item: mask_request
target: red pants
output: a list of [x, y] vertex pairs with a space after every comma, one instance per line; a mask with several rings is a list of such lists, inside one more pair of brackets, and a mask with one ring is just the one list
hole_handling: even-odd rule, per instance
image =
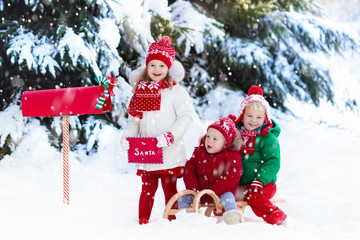
[[270, 199], [275, 195], [276, 191], [276, 183], [271, 182], [262, 188], [262, 193], [258, 192], [249, 192], [246, 196], [246, 200], [256, 216], [263, 218], [266, 223], [280, 225], [283, 223], [287, 216], [280, 208], [271, 203]]
[[[155, 194], [158, 187], [158, 180], [160, 177], [163, 190], [165, 197], [165, 203], [166, 205], [173, 195], [177, 193], [177, 176], [165, 174], [153, 174], [147, 173], [141, 175], [142, 183], [142, 189], [139, 202], [139, 219], [145, 217], [143, 218], [149, 219], [151, 214], [152, 208], [153, 207]], [[173, 206], [173, 208], [177, 208], [177, 201]]]

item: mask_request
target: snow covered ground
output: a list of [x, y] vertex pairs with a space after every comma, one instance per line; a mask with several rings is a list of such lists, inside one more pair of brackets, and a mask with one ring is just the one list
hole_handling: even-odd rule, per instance
[[[29, 133], [14, 153], [10, 156], [6, 156], [0, 163], [0, 238], [8, 240], [26, 239], [30, 240], [53, 239], [158, 239], [183, 239], [202, 236], [206, 239], [229, 238], [256, 239], [360, 239], [359, 219], [360, 211], [359, 205], [360, 195], [356, 189], [360, 182], [360, 168], [359, 157], [360, 130], [321, 123], [316, 118], [322, 114], [320, 108], [312, 113], [310, 105], [306, 111], [306, 116], [296, 117], [277, 112], [273, 115], [283, 129], [280, 138], [282, 154], [282, 167], [278, 176], [278, 197], [284, 197], [287, 201], [278, 205], [289, 215], [289, 227], [284, 227], [252, 222], [230, 226], [211, 218], [196, 214], [178, 213], [177, 220], [170, 222], [162, 218], [164, 207], [164, 199], [160, 187], [157, 193], [151, 219], [149, 224], [140, 226], [137, 222], [137, 208], [140, 189], [140, 178], [136, 176], [134, 167], [126, 162], [126, 155], [120, 148], [118, 141], [121, 131], [112, 128], [104, 129], [100, 138], [109, 140], [99, 147], [99, 152], [91, 157], [81, 156], [81, 153], [70, 153], [70, 205], [62, 204], [62, 155], [50, 146], [43, 127], [35, 120]], [[207, 121], [196, 122], [188, 133], [189, 152], [200, 134], [198, 124], [206, 126]], [[178, 185], [179, 190], [185, 188], [181, 179]], [[254, 217], [251, 210], [247, 209], [246, 215]]]

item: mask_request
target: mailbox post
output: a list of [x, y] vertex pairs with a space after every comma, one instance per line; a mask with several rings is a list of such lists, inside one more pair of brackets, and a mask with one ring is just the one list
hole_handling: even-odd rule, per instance
[[66, 88], [45, 90], [29, 91], [24, 92], [21, 99], [22, 113], [23, 117], [48, 117], [61, 116], [63, 119], [63, 202], [69, 205], [69, 121], [68, 116], [74, 115], [97, 114], [102, 114], [113, 111], [112, 110], [111, 96], [113, 96], [113, 88], [117, 80], [117, 79], [110, 77], [99, 77], [94, 80], [100, 83], [100, 86]]

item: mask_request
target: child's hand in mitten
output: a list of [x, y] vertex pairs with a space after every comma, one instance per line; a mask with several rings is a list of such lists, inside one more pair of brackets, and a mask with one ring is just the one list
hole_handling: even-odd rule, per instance
[[167, 147], [171, 145], [174, 141], [174, 138], [171, 132], [167, 132], [157, 137], [158, 144], [157, 142], [157, 147], [161, 148], [162, 147]]
[[251, 192], [257, 193], [257, 192], [261, 194], [263, 193], [262, 191], [263, 185], [264, 184], [260, 181], [256, 179], [254, 180], [253, 180], [249, 186], [247, 194], [248, 193], [253, 193]]
[[130, 147], [129, 141], [125, 138], [127, 137], [122, 137], [120, 142], [121, 146], [124, 151], [128, 151]]

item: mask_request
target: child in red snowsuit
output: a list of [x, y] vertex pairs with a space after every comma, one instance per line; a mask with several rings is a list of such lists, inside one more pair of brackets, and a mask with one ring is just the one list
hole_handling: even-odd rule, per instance
[[[195, 149], [191, 159], [186, 162], [184, 173], [184, 180], [186, 188], [197, 191], [208, 189], [212, 190], [219, 196], [220, 200], [224, 207], [225, 211], [223, 215], [224, 221], [228, 224], [235, 224], [243, 221], [243, 214], [238, 209], [236, 205], [235, 196], [238, 190], [238, 183], [240, 179], [242, 169], [241, 158], [239, 151], [241, 144], [241, 137], [234, 123], [236, 117], [231, 115], [228, 117], [221, 118], [209, 126], [206, 134], [202, 139], [199, 146]], [[194, 199], [192, 195], [184, 195], [178, 199], [179, 209], [189, 208]], [[204, 201], [212, 201], [211, 197]]]
[[240, 182], [240, 187], [246, 191], [245, 199], [257, 216], [263, 218], [267, 223], [272, 224], [281, 225], [285, 220], [287, 216], [280, 208], [271, 203], [270, 199], [276, 194], [276, 184], [277, 174], [280, 168], [280, 148], [278, 140], [278, 136], [280, 133], [280, 129], [276, 122], [269, 117], [269, 103], [264, 99], [262, 90], [257, 86], [252, 86], [249, 90], [247, 98], [243, 100], [240, 106], [240, 114], [235, 123], [240, 130], [243, 142], [240, 152], [242, 158], [243, 172]]

